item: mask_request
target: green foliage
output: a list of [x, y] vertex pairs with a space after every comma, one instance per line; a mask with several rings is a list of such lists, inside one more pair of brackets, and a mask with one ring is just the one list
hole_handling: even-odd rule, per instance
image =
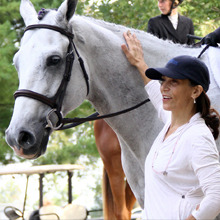
[[211, 0], [213, 1], [205, 0], [199, 1], [185, 0], [183, 4], [180, 8], [181, 9], [181, 13], [186, 16], [191, 18], [193, 21], [196, 35], [200, 36], [202, 37], [211, 32], [220, 26], [220, 16], [219, 18], [220, 10], [220, 1], [218, 0]]
[[[100, 196], [101, 192], [102, 194], [102, 190], [101, 181], [99, 180], [97, 180], [96, 185], [97, 186], [91, 189], [95, 192], [95, 196], [96, 206], [95, 205], [94, 209], [99, 209], [97, 208], [102, 207], [103, 201], [101, 197]], [[96, 217], [98, 216], [93, 216], [91, 213], [91, 216]]]
[[[14, 100], [13, 97], [13, 93], [18, 85], [17, 74], [12, 64], [12, 58], [17, 49], [15, 46], [16, 38], [16, 31], [14, 26], [15, 19], [11, 19], [13, 18], [20, 17], [18, 11], [17, 13], [18, 1], [13, 2], [3, 1], [0, 5], [0, 54], [0, 90], [1, 88], [0, 97], [0, 142], [1, 150], [0, 159], [1, 163], [5, 164], [12, 161], [12, 150], [8, 146], [4, 140], [4, 132], [9, 123], [10, 118], [13, 110], [13, 104]], [[5, 7], [8, 5], [10, 7]]]
[[4, 139], [3, 133], [1, 131], [0, 134], [0, 143], [1, 149], [0, 158], [0, 162], [5, 165], [9, 163], [13, 163], [14, 161], [14, 153], [12, 149], [7, 145]]
[[13, 101], [11, 94], [11, 91], [7, 88], [15, 89], [17, 86], [17, 81], [13, 80], [16, 78], [16, 71], [15, 73], [14, 68], [12, 65], [12, 59], [14, 52], [15, 54], [16, 49], [14, 46], [15, 31], [11, 30], [11, 25], [9, 21], [6, 21], [2, 24], [0, 24], [0, 31], [1, 29], [0, 36], [0, 68], [1, 72], [0, 79], [0, 86], [1, 90], [0, 97], [0, 109], [1, 107], [0, 116], [0, 125], [1, 123], [0, 131], [4, 129], [5, 129], [8, 124], [8, 119], [12, 113]]
[[126, 0], [114, 1], [113, 3], [109, 3], [112, 1], [108, 1], [102, 0], [97, 10], [94, 11], [94, 15], [92, 16], [94, 17], [102, 19], [106, 21], [113, 22], [118, 24], [122, 24], [126, 26], [138, 29], [146, 30], [147, 28], [147, 22], [150, 17], [155, 16], [158, 12], [157, 4], [155, 4], [155, 0], [132, 0], [128, 1]]
[[0, 203], [11, 203], [11, 201], [16, 201], [18, 197], [21, 193], [21, 191], [14, 183], [14, 181], [11, 181], [13, 180], [8, 178], [8, 180], [5, 185], [1, 185], [1, 191], [0, 189], [1, 194], [0, 199]]

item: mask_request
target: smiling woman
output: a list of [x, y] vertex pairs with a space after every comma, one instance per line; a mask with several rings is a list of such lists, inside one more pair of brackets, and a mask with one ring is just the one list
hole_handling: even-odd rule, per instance
[[[183, 116], [186, 111], [187, 108], [191, 108], [196, 107], [192, 105], [192, 102], [196, 99], [192, 99], [191, 95], [193, 92], [197, 92], [201, 93], [202, 89], [203, 88], [199, 86], [197, 87], [192, 87], [190, 81], [187, 79], [182, 79], [184, 80], [179, 79], [175, 79], [164, 76], [162, 78], [161, 88], [160, 86], [161, 93], [163, 97], [163, 109], [168, 111], [172, 111], [172, 113], [176, 112], [175, 113]], [[189, 111], [196, 112], [194, 111], [189, 109]], [[198, 91], [193, 91], [196, 89]]]
[[[206, 93], [208, 91], [210, 82], [208, 69], [204, 63], [198, 59], [190, 56], [181, 56], [175, 57], [168, 62], [164, 68], [148, 68], [143, 56], [142, 47], [136, 37], [129, 32], [124, 34], [128, 47], [124, 43], [122, 46], [123, 51], [131, 64], [137, 67], [146, 85], [145, 88], [154, 106], [165, 125], [155, 140], [147, 157], [145, 163], [145, 206], [143, 215], [143, 219], [185, 219], [189, 220], [202, 219], [214, 219], [220, 212], [220, 172], [219, 153], [216, 146], [215, 140], [219, 135], [220, 116], [214, 109], [210, 109], [210, 101]], [[162, 80], [162, 86], [155, 80]]]

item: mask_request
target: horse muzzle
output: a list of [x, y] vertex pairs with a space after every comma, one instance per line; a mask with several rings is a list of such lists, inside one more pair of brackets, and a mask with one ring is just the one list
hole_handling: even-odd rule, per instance
[[19, 157], [22, 157], [26, 159], [35, 159], [42, 155], [46, 152], [49, 136], [51, 133], [51, 129], [49, 128], [44, 129], [43, 132], [36, 134], [34, 132], [28, 131], [24, 129], [18, 129], [17, 132], [13, 132], [9, 127], [6, 131], [6, 141], [8, 144], [14, 151]]

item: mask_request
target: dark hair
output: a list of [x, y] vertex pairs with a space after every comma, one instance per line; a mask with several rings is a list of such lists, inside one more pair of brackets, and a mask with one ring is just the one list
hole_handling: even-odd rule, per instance
[[208, 126], [212, 133], [215, 140], [217, 139], [219, 135], [220, 117], [219, 113], [213, 108], [211, 108], [211, 105], [210, 100], [206, 93], [203, 91], [200, 96], [196, 99], [196, 111], [201, 113], [201, 117], [205, 120], [206, 125]]

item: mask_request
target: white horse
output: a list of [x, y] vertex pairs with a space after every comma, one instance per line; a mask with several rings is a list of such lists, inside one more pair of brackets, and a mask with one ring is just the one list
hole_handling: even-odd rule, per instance
[[[67, 87], [62, 107], [62, 114], [66, 115], [69, 111], [74, 109], [82, 103], [85, 99], [89, 100], [100, 114], [112, 113], [130, 107], [139, 103], [147, 98], [142, 80], [137, 70], [129, 64], [121, 49], [121, 45], [125, 42], [122, 34], [129, 28], [79, 16], [73, 16], [77, 2], [73, 0], [65, 0], [57, 11], [51, 10], [40, 20], [38, 20], [37, 13], [29, 0], [22, 0], [20, 10], [26, 26], [37, 24], [47, 24], [57, 26], [70, 31], [74, 34], [74, 42], [85, 64], [89, 77], [89, 84], [90, 90], [87, 95], [87, 86], [79, 64], [76, 59], [73, 65], [71, 78]], [[19, 90], [23, 89], [30, 90], [48, 97], [53, 97], [62, 80], [66, 62], [65, 58], [69, 40], [65, 35], [50, 29], [36, 28], [25, 32], [20, 49], [14, 57], [14, 62], [19, 78]], [[122, 165], [129, 183], [140, 205], [144, 207], [144, 162], [152, 143], [162, 126], [151, 103], [147, 103], [134, 111], [106, 120], [117, 134], [122, 150]], [[45, 152], [51, 129], [46, 126], [46, 117], [51, 109], [48, 105], [29, 97], [20, 96], [16, 98], [13, 115], [9, 127], [6, 132], [6, 140], [18, 155], [29, 159], [38, 157]], [[160, 67], [165, 65], [168, 60], [176, 56], [185, 54], [197, 57], [201, 50], [182, 46], [161, 40], [147, 33], [136, 30], [132, 30], [140, 40], [143, 46], [146, 61], [150, 67]], [[211, 73], [211, 84], [209, 94], [213, 106], [219, 111], [220, 90]], [[206, 53], [201, 57], [210, 69], [208, 57]]]

